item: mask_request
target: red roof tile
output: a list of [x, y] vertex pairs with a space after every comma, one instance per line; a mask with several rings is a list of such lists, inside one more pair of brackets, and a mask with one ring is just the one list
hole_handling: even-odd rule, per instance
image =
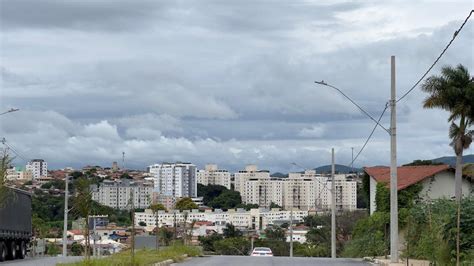
[[[397, 168], [398, 182], [398, 190], [401, 190], [421, 181], [436, 174], [451, 168], [449, 165], [426, 165], [422, 166], [402, 166]], [[364, 167], [364, 171], [370, 176], [374, 178], [377, 182], [390, 183], [390, 167], [382, 166], [376, 166], [374, 167]]]

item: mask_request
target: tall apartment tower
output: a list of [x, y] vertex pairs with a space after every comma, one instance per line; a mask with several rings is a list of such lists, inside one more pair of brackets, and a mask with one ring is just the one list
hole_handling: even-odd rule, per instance
[[27, 171], [31, 171], [33, 180], [37, 179], [41, 177], [46, 177], [47, 175], [47, 162], [46, 162], [42, 159], [34, 159], [27, 163], [26, 168]]
[[231, 174], [226, 170], [218, 169], [218, 166], [215, 164], [209, 164], [205, 166], [205, 169], [197, 170], [197, 183], [199, 183], [205, 185], [220, 185], [226, 187], [227, 189], [231, 189]]
[[195, 164], [178, 162], [176, 163], [169, 163], [155, 164], [148, 167], [148, 171], [154, 176], [154, 183], [155, 191], [159, 192], [162, 195], [180, 198], [181, 197], [197, 197], [197, 172]]

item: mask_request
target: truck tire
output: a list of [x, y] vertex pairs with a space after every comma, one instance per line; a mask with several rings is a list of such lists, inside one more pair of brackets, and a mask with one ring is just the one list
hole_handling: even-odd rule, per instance
[[4, 242], [0, 242], [0, 262], [2, 262], [6, 260], [7, 256], [7, 248]]
[[24, 241], [21, 241], [19, 247], [18, 258], [20, 259], [24, 259], [26, 256], [27, 250], [26, 245]]
[[9, 246], [8, 251], [8, 258], [12, 260], [16, 259], [17, 253], [16, 245], [15, 241], [11, 241], [8, 246]]

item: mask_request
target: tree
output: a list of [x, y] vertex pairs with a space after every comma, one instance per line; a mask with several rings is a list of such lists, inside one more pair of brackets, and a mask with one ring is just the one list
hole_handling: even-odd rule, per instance
[[279, 208], [279, 209], [283, 208], [279, 205], [273, 202], [271, 202], [270, 205], [270, 209], [275, 208]]
[[459, 265], [460, 239], [459, 241], [460, 221], [460, 204], [462, 196], [462, 162], [463, 150], [468, 149], [472, 141], [474, 131], [469, 128], [474, 122], [474, 77], [471, 76], [467, 68], [460, 64], [454, 68], [450, 66], [446, 66], [442, 68], [440, 76], [430, 76], [422, 85], [422, 90], [430, 94], [424, 101], [423, 108], [440, 108], [451, 113], [447, 121], [451, 123], [449, 131], [450, 141], [456, 155], [455, 184], [455, 195], [458, 206], [457, 222], [458, 226], [457, 243], [457, 265]]
[[213, 208], [218, 208], [225, 209], [225, 210], [234, 208], [238, 205], [241, 204], [241, 197], [240, 193], [236, 191], [226, 190], [225, 190], [218, 196], [209, 202], [208, 205], [209, 206]]
[[139, 224], [139, 226], [147, 226], [146, 222], [142, 221], [140, 221]]
[[73, 256], [81, 256], [83, 254], [84, 248], [83, 246], [78, 243], [74, 242], [73, 244], [72, 242], [71, 248], [71, 252]]
[[[460, 201], [462, 194], [462, 189], [461, 185], [462, 179], [462, 159], [463, 151], [469, 147], [472, 141], [473, 130], [469, 129], [474, 121], [474, 79], [469, 73], [466, 67], [459, 65], [455, 68], [450, 66], [446, 66], [442, 68], [440, 76], [430, 76], [422, 85], [422, 90], [430, 94], [424, 101], [423, 108], [441, 108], [451, 113], [447, 121], [451, 123], [449, 131], [449, 136], [451, 139], [451, 144], [456, 155], [455, 188], [456, 201]], [[455, 121], [459, 121], [457, 125]]]
[[90, 257], [89, 251], [90, 249], [90, 244], [89, 221], [89, 216], [92, 212], [93, 204], [92, 196], [89, 187], [90, 183], [86, 178], [82, 177], [77, 180], [76, 185], [76, 196], [73, 201], [73, 210], [79, 215], [85, 219], [84, 237], [85, 241], [85, 258], [88, 260]]
[[[156, 203], [158, 204], [154, 204], [150, 205], [150, 209], [151, 209], [155, 216], [155, 228], [156, 232], [158, 231], [158, 213], [161, 209], [162, 210], [166, 211], [166, 209], [163, 204], [162, 204]], [[155, 232], [156, 238], [156, 245], [155, 245], [157, 250], [158, 250], [159, 242], [159, 234]]]
[[214, 244], [214, 249], [218, 254], [225, 255], [241, 255], [245, 256], [249, 254], [250, 248], [250, 241], [247, 239], [243, 237], [234, 237], [216, 241]]
[[8, 196], [11, 194], [6, 186], [5, 187], [6, 181], [7, 171], [10, 167], [11, 162], [13, 158], [10, 158], [8, 153], [6, 149], [2, 151], [2, 157], [0, 163], [0, 209], [4, 205], [6, 201]]
[[233, 224], [230, 223], [229, 222], [223, 230], [223, 235], [225, 238], [229, 238], [238, 237], [242, 236], [242, 232], [236, 228], [235, 227]]
[[187, 197], [183, 198], [182, 198], [176, 202], [175, 207], [175, 209], [177, 209], [181, 211], [186, 210], [198, 209], [198, 206], [193, 202], [191, 198]]
[[240, 208], [242, 208], [246, 210], [247, 211], [251, 210], [249, 209], [254, 209], [259, 208], [259, 205], [257, 204], [239, 204], [235, 207]]
[[285, 232], [282, 228], [277, 226], [278, 227], [267, 227], [265, 230], [265, 235], [267, 239], [278, 241], [285, 241]]
[[440, 162], [434, 162], [431, 160], [414, 160], [413, 162], [406, 164], [402, 165], [405, 166], [412, 166], [429, 165], [440, 165], [444, 163]]
[[216, 233], [206, 236], [199, 236], [198, 239], [204, 251], [216, 251], [214, 248], [214, 243], [223, 239], [222, 235]]

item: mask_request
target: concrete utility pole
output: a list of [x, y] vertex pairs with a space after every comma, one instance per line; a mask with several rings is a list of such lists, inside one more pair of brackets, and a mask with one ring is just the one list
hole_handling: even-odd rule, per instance
[[293, 257], [293, 202], [291, 207], [290, 214], [290, 257]]
[[391, 123], [390, 127], [391, 145], [391, 156], [390, 179], [390, 245], [391, 263], [398, 263], [399, 259], [398, 252], [398, 212], [397, 177], [397, 164], [396, 125], [396, 97], [395, 56], [391, 56], [391, 98], [390, 102], [391, 110]]
[[331, 217], [331, 256], [334, 260], [336, 257], [336, 209], [335, 211], [336, 206], [336, 202], [335, 183], [335, 161], [334, 148], [332, 148], [332, 157], [331, 178], [331, 204], [332, 208]]
[[62, 256], [65, 257], [67, 256], [67, 233], [68, 213], [68, 198], [69, 194], [68, 189], [68, 184], [69, 176], [66, 176], [65, 179], [65, 195], [64, 212], [64, 216], [63, 235], [63, 239]]

